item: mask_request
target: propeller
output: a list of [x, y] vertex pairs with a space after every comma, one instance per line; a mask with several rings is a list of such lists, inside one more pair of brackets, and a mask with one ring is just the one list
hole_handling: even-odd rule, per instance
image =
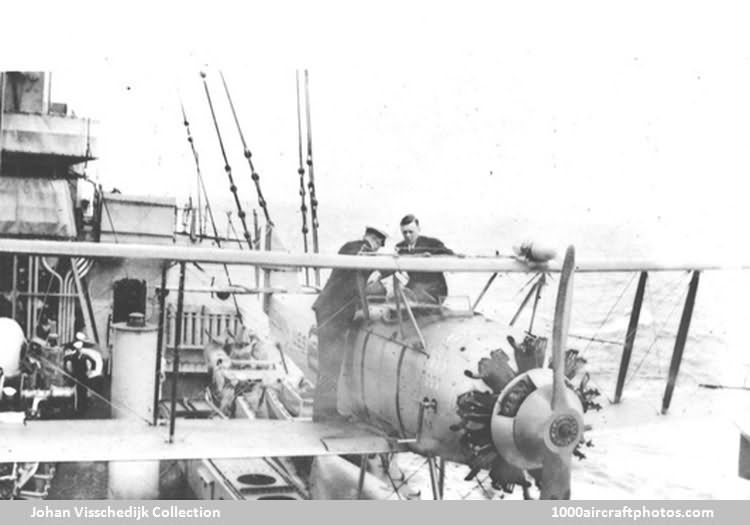
[[551, 406], [552, 412], [544, 427], [544, 448], [541, 479], [541, 499], [569, 499], [571, 494], [570, 484], [571, 478], [571, 462], [573, 450], [580, 440], [583, 429], [583, 422], [580, 412], [575, 409], [569, 398], [570, 394], [565, 382], [565, 359], [564, 354], [571, 314], [573, 287], [573, 278], [575, 267], [575, 252], [573, 246], [569, 246], [566, 251], [560, 279], [555, 309], [552, 339], [552, 358], [553, 377]]
[[514, 351], [517, 370], [513, 369], [506, 352], [499, 348], [478, 362], [477, 372], [466, 370], [464, 375], [483, 382], [491, 391], [471, 390], [457, 397], [457, 406], [460, 423], [450, 426], [453, 431], [461, 432], [460, 441], [471, 468], [468, 480], [484, 469], [489, 469], [493, 487], [510, 492], [515, 484], [523, 487], [525, 498], [530, 484], [529, 476], [537, 482], [543, 499], [570, 499], [571, 461], [578, 445], [582, 442], [583, 412], [592, 405], [590, 398], [599, 392], [586, 389], [584, 383], [576, 391], [566, 379], [572, 379], [585, 361], [576, 350], [566, 350], [566, 342], [571, 315], [575, 253], [571, 245], [566, 251], [559, 284], [552, 335], [552, 348], [549, 368], [543, 365], [547, 339], [528, 333], [522, 343], [518, 343], [511, 337], [506, 338]]

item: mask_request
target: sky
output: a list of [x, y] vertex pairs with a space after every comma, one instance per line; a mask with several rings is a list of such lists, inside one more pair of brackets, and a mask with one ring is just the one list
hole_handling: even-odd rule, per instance
[[703, 2], [649, 2], [399, 3], [279, 2], [270, 7], [250, 2], [238, 6], [220, 1], [171, 5], [133, 2], [104, 7], [93, 3], [48, 4], [49, 16], [33, 25], [12, 27], [6, 41], [24, 41], [19, 53], [2, 54], [3, 67], [53, 68], [53, 100], [68, 102], [78, 115], [97, 118], [100, 159], [89, 168], [106, 187], [183, 199], [195, 188], [195, 169], [182, 124], [179, 101], [184, 102], [212, 199], [229, 201], [228, 184], [198, 71], [205, 71], [232, 167], [244, 200], [256, 202], [247, 168], [218, 74], [224, 72], [269, 203], [298, 203], [295, 69], [309, 68], [316, 182], [322, 209], [366, 211], [374, 222], [396, 231], [398, 218], [409, 210], [436, 223], [448, 216], [469, 226], [524, 216], [546, 223], [621, 225], [644, 231], [659, 229], [682, 241], [735, 246], [749, 220], [745, 179], [750, 167], [750, 42], [741, 3]]

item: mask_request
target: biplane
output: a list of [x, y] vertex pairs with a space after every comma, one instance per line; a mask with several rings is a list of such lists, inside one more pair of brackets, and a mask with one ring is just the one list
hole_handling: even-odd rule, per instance
[[[267, 276], [280, 269], [341, 268], [356, 270], [475, 272], [494, 274], [504, 272], [540, 272], [560, 274], [549, 355], [545, 356], [545, 339], [530, 337], [522, 343], [505, 337], [505, 327], [474, 311], [462, 312], [450, 308], [413, 304], [397, 291], [395, 300], [369, 304], [366, 296], [349, 338], [351, 346], [339, 380], [339, 404], [355, 417], [349, 422], [206, 420], [171, 422], [169, 434], [163, 425], [151, 425], [131, 420], [83, 421], [29, 421], [24, 424], [4, 424], [0, 462], [49, 461], [141, 461], [163, 459], [269, 457], [335, 455], [365, 456], [410, 450], [429, 458], [434, 496], [440, 498], [443, 482], [435, 458], [468, 464], [473, 474], [487, 469], [496, 488], [537, 486], [543, 499], [570, 499], [571, 458], [584, 443], [584, 411], [595, 404], [585, 382], [574, 386], [576, 356], [565, 351], [573, 299], [573, 277], [576, 272], [641, 272], [641, 278], [630, 322], [636, 328], [646, 271], [693, 270], [661, 410], [668, 411], [687, 335], [701, 271], [721, 269], [719, 265], [639, 261], [628, 262], [576, 261], [573, 247], [567, 249], [564, 260], [537, 263], [503, 257], [420, 257], [324, 255], [206, 248], [3, 239], [0, 253], [86, 258], [146, 259], [167, 262], [245, 265], [259, 267]], [[632, 349], [632, 329], [625, 344], [617, 387], [619, 398]], [[268, 287], [256, 290], [268, 301], [284, 290]], [[184, 278], [177, 293], [184, 294]]]
[[[140, 483], [139, 463], [163, 459], [302, 457], [360, 457], [355, 496], [363, 497], [367, 455], [412, 451], [427, 458], [434, 498], [442, 498], [446, 460], [469, 465], [468, 479], [484, 471], [495, 488], [508, 492], [520, 486], [526, 497], [534, 486], [542, 498], [570, 498], [571, 457], [583, 455], [586, 410], [596, 408], [596, 391], [579, 371], [580, 357], [566, 345], [571, 312], [575, 272], [635, 272], [640, 275], [620, 364], [614, 401], [619, 402], [630, 363], [648, 272], [691, 270], [692, 275], [677, 335], [661, 411], [668, 411], [684, 351], [701, 272], [725, 268], [710, 261], [576, 261], [573, 248], [567, 251], [564, 260], [543, 262], [507, 257], [402, 257], [381, 255], [364, 257], [319, 254], [307, 71], [304, 75], [307, 157], [303, 159], [300, 75], [297, 79], [298, 154], [304, 254], [285, 253], [268, 243], [261, 251], [257, 216], [254, 237], [249, 230], [204, 73], [201, 78], [248, 251], [227, 248], [241, 237], [221, 238], [210, 205], [184, 106], [183, 121], [195, 163], [198, 187], [196, 212], [183, 217], [183, 238], [172, 229], [176, 206], [152, 199], [148, 206], [95, 187], [91, 218], [73, 203], [64, 178], [87, 180], [85, 175], [69, 171], [70, 166], [96, 158], [90, 120], [67, 118], [65, 107], [48, 108], [44, 75], [16, 72], [0, 75], [0, 85], [9, 82], [12, 104], [3, 109], [5, 88], [0, 90], [3, 172], [26, 173], [9, 183], [9, 209], [26, 195], [64, 195], [60, 200], [29, 203], [30, 216], [11, 212], [3, 235], [17, 237], [0, 239], [0, 255], [7, 255], [3, 273], [10, 273], [12, 299], [23, 296], [27, 306], [20, 314], [15, 300], [9, 302], [12, 319], [26, 318], [26, 339], [32, 339], [36, 319], [41, 317], [35, 299], [46, 296], [39, 275], [45, 274], [47, 293], [54, 289], [61, 338], [68, 341], [81, 317], [96, 341], [97, 319], [81, 284], [94, 264], [103, 269], [98, 276], [99, 291], [109, 294], [119, 260], [143, 263], [137, 270], [164, 276], [158, 295], [163, 308], [168, 264], [180, 266], [174, 333], [171, 408], [166, 418], [158, 418], [155, 407], [147, 417], [98, 420], [27, 420], [28, 411], [0, 412], [0, 463], [13, 464], [12, 479], [39, 476], [19, 463], [101, 460], [134, 467], [123, 474]], [[333, 268], [390, 272], [466, 272], [491, 274], [477, 301], [466, 306], [423, 304], [406, 297], [395, 278], [391, 293], [381, 298], [359, 290], [360, 307], [349, 328], [346, 357], [338, 381], [338, 409], [352, 418], [346, 422], [314, 422], [305, 420], [177, 419], [174, 402], [183, 338], [181, 304], [189, 291], [183, 275], [187, 264], [225, 264], [227, 287], [205, 289], [224, 299], [246, 293], [262, 295], [264, 311], [277, 336], [281, 351], [312, 379], [316, 368], [315, 327], [308, 304], [292, 310], [285, 298], [302, 297], [295, 281], [301, 270]], [[549, 352], [548, 337], [528, 332], [521, 342], [509, 336], [508, 327], [479, 313], [475, 308], [499, 273], [560, 274]], [[131, 364], [137, 372], [125, 376], [124, 390], [137, 391], [149, 407], [160, 397], [156, 379], [161, 372], [161, 350], [169, 348], [158, 339], [153, 342], [132, 344]], [[221, 79], [269, 232], [273, 223], [223, 75]], [[32, 404], [57, 398], [65, 405], [76, 396], [74, 388], [27, 390]], [[228, 264], [256, 268], [256, 286], [240, 286], [229, 281]], [[521, 305], [538, 300], [542, 279], [538, 278]], [[307, 188], [309, 192], [312, 253], [307, 253]], [[187, 247], [181, 244], [209, 238], [218, 248]], [[0, 377], [9, 386], [18, 370], [11, 366]], [[17, 278], [23, 269], [26, 291], [19, 292]], [[12, 397], [13, 387], [7, 386], [0, 403]], [[40, 158], [52, 171], [39, 175]], [[205, 235], [205, 220], [210, 220], [214, 235]], [[51, 237], [78, 240], [74, 242], [41, 240]], [[9, 337], [2, 344], [18, 347]], [[50, 264], [52, 258], [62, 262], [61, 267]], [[16, 263], [25, 256], [26, 268]], [[315, 291], [308, 285], [306, 299]], [[40, 221], [39, 210], [49, 212]], [[120, 365], [109, 363], [117, 374]], [[742, 450], [750, 450], [745, 437]]]

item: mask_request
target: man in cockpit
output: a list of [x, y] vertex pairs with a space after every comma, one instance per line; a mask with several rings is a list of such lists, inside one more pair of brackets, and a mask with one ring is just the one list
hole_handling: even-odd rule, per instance
[[[445, 246], [439, 239], [421, 235], [419, 221], [412, 213], [401, 218], [400, 225], [403, 240], [396, 245], [396, 250], [399, 255], [420, 255], [424, 256], [437, 255], [454, 255], [453, 251]], [[448, 295], [447, 283], [442, 272], [408, 272], [408, 282], [406, 286], [407, 294], [410, 298], [419, 302], [436, 303], [442, 303]]]
[[[337, 384], [341, 366], [345, 354], [346, 334], [356, 311], [359, 300], [359, 286], [367, 282], [370, 271], [342, 269], [337, 268], [333, 270], [327, 282], [312, 307], [315, 312], [317, 323], [318, 351], [318, 376], [313, 407], [313, 420], [319, 421], [340, 417], [337, 408]], [[362, 239], [349, 242], [343, 245], [338, 253], [346, 255], [358, 255], [377, 252], [384, 244], [387, 237], [381, 230], [368, 226]]]

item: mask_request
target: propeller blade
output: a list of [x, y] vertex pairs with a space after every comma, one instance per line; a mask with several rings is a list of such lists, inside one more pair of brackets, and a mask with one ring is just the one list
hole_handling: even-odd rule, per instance
[[573, 286], [573, 278], [575, 267], [575, 251], [573, 246], [569, 246], [566, 251], [560, 279], [556, 304], [552, 338], [553, 391], [551, 402], [552, 414], [545, 428], [545, 448], [542, 467], [541, 499], [569, 499], [571, 494], [570, 486], [571, 480], [571, 463], [572, 451], [580, 437], [581, 423], [578, 416], [573, 412], [567, 398], [565, 378], [565, 349], [571, 314]]
[[564, 355], [571, 315], [573, 288], [573, 278], [575, 267], [575, 251], [573, 246], [569, 246], [566, 251], [560, 278], [556, 303], [552, 339], [553, 392], [551, 406], [554, 411], [568, 406], [565, 394], [565, 364]]
[[571, 479], [571, 458], [572, 454], [565, 452], [560, 453], [550, 450], [545, 450], [542, 469], [540, 498], [547, 500], [566, 500], [570, 499], [571, 493], [570, 485]]

